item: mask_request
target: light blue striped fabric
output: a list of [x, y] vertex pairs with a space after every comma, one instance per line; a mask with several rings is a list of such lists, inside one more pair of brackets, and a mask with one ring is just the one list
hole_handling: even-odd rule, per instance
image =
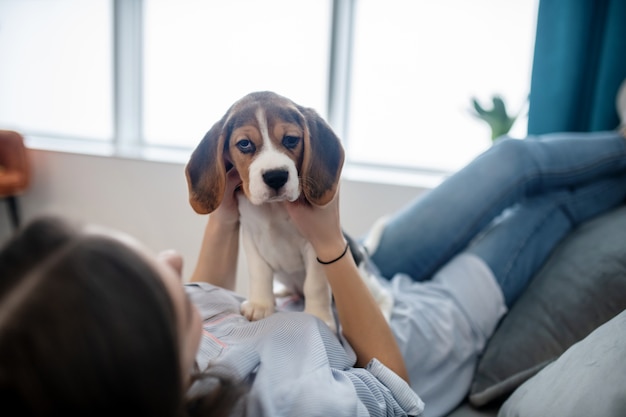
[[208, 366], [226, 370], [234, 377], [251, 385], [247, 409], [250, 416], [278, 417], [283, 416], [417, 416], [422, 414], [423, 404], [419, 397], [404, 381], [375, 359], [365, 368], [354, 368], [355, 355], [345, 340], [339, 340], [323, 322], [308, 314], [297, 312], [279, 312], [263, 320], [250, 323], [239, 314], [240, 297], [228, 291], [206, 284], [189, 284], [186, 289], [192, 300], [199, 308], [204, 320], [204, 333], [197, 359], [200, 370]]
[[503, 296], [490, 270], [482, 260], [471, 254], [462, 254], [449, 261], [430, 281], [415, 282], [400, 273], [389, 282], [395, 301], [390, 324], [404, 358], [413, 389], [425, 403], [425, 417], [435, 417], [446, 416], [467, 396], [479, 357], [500, 319], [506, 312]]
[[396, 375], [377, 361], [373, 361], [366, 369], [353, 368], [355, 356], [348, 343], [337, 338], [324, 323], [304, 313], [302, 299], [283, 299], [278, 304], [279, 312], [261, 321], [250, 323], [238, 313], [242, 298], [228, 291], [205, 284], [187, 286], [193, 301], [200, 309], [205, 320], [205, 332], [198, 357], [199, 366], [223, 366], [238, 378], [251, 382], [252, 416], [385, 416], [422, 415], [426, 417], [441, 417], [453, 410], [465, 397], [469, 389], [478, 358], [501, 317], [506, 313], [503, 296], [490, 270], [482, 260], [472, 254], [461, 254], [454, 258], [429, 281], [415, 282], [400, 273], [390, 281], [380, 279], [381, 284], [390, 289], [395, 299], [390, 324], [404, 358], [411, 382], [410, 387]]

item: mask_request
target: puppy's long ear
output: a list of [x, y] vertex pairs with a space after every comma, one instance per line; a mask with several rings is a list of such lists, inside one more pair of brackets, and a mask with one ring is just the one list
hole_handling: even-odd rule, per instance
[[344, 161], [344, 151], [339, 139], [331, 128], [313, 109], [299, 108], [300, 112], [304, 115], [308, 125], [308, 135], [305, 131], [304, 140], [304, 153], [301, 174], [302, 190], [307, 200], [313, 204], [321, 206], [328, 204], [332, 199], [337, 191], [341, 171]]
[[223, 131], [223, 127], [226, 116], [210, 129], [193, 152], [187, 165], [185, 170], [189, 191], [189, 200], [192, 207], [198, 214], [207, 214], [212, 212], [220, 205], [225, 191], [226, 181], [226, 169], [224, 157], [224, 146], [225, 136]]

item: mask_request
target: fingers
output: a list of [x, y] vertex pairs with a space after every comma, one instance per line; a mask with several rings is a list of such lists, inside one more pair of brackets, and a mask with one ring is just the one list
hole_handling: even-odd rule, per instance
[[236, 190], [240, 186], [242, 182], [239, 175], [238, 171], [233, 167], [227, 172], [226, 181], [226, 195], [233, 194]]
[[303, 221], [306, 221], [307, 217], [312, 216], [317, 207], [313, 206], [304, 199], [299, 199], [292, 202], [286, 201], [282, 203], [283, 206], [286, 210], [291, 219], [297, 224]]
[[181, 254], [175, 250], [169, 249], [171, 250], [165, 250], [161, 252], [157, 255], [157, 258], [173, 269], [177, 274], [178, 276], [182, 278], [183, 259]]
[[322, 207], [312, 205], [302, 199], [292, 203], [287, 202], [283, 203], [293, 223], [304, 237], [312, 243], [314, 247], [324, 245], [329, 242], [333, 242], [338, 239], [343, 239], [341, 232], [339, 206], [339, 198], [336, 194], [330, 203]]
[[239, 221], [239, 214], [237, 206], [238, 206], [236, 195], [240, 189], [241, 181], [239, 174], [235, 168], [231, 168], [227, 173], [226, 178], [226, 185], [223, 198], [221, 203], [211, 215], [216, 222], [226, 224], [237, 224]]

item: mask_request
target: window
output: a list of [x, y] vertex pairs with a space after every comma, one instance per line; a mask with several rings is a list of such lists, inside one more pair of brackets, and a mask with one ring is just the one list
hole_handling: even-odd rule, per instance
[[[439, 0], [240, 0], [218, 1], [196, 0], [0, 0], [0, 53], [4, 59], [0, 71], [0, 125], [21, 130], [26, 134], [109, 142], [120, 152], [133, 147], [191, 150], [231, 103], [252, 90], [273, 90], [325, 115], [345, 142], [348, 165], [359, 167], [394, 167], [409, 170], [445, 172], [457, 169], [491, 144], [487, 125], [469, 114], [473, 95], [488, 107], [492, 95], [502, 94], [512, 112], [523, 108], [528, 94], [537, 0]], [[526, 134], [523, 116], [513, 131], [520, 136]]]
[[[492, 94], [502, 95], [513, 113], [523, 107], [528, 96], [537, 6], [534, 1], [461, 0], [418, 1], [412, 0], [359, 0], [356, 9], [348, 135], [348, 151], [354, 163], [400, 166], [438, 170], [457, 170], [490, 145], [490, 134], [487, 124], [471, 116], [471, 97], [475, 96], [488, 108]], [[525, 120], [516, 126], [518, 135], [525, 135]]]
[[109, 0], [54, 0], [1, 0], [0, 5], [0, 54], [2, 61], [0, 72], [0, 124], [4, 128], [17, 129], [31, 134], [39, 133], [55, 137], [79, 137], [105, 141], [113, 138], [112, 22]]
[[218, 1], [190, 0], [144, 0], [144, 138], [150, 144], [194, 146], [235, 100], [252, 91], [272, 90], [304, 105], [315, 108], [323, 115], [326, 111], [326, 97], [329, 59], [328, 52], [330, 28], [330, 0], [240, 0]]

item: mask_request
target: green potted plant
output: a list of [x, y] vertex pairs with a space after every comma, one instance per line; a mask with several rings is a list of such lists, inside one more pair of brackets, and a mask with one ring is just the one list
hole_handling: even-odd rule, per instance
[[515, 122], [521, 113], [521, 109], [514, 115], [509, 114], [504, 99], [499, 95], [492, 95], [492, 107], [487, 109], [481, 105], [475, 97], [472, 97], [473, 110], [471, 112], [474, 116], [486, 122], [489, 126], [491, 130], [491, 140], [494, 141], [499, 137], [508, 133]]

